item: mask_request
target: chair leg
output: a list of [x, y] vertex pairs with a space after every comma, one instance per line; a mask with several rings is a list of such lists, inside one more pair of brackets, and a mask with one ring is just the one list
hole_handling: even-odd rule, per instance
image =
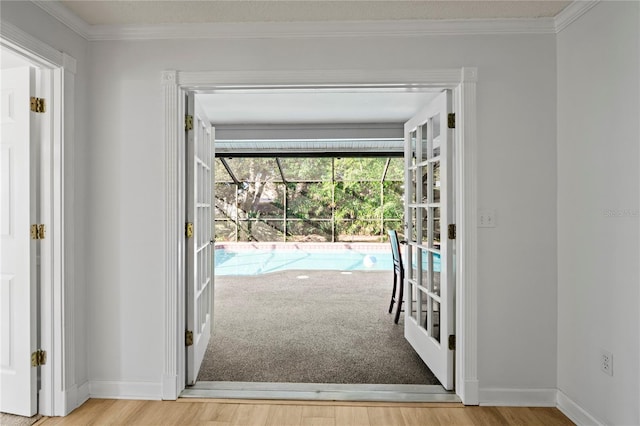
[[397, 275], [395, 269], [394, 271], [393, 286], [392, 291], [391, 300], [388, 313], [391, 314], [393, 309], [394, 302], [396, 301], [395, 296], [396, 296], [397, 280]]
[[394, 321], [397, 325], [398, 324], [402, 307], [403, 303], [404, 278], [403, 273], [400, 274], [399, 294], [397, 299], [397, 303], [395, 319]]

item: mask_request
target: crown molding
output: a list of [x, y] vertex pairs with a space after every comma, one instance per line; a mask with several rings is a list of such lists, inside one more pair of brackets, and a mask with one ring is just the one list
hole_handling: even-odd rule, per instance
[[553, 18], [523, 19], [479, 19], [457, 20], [406, 20], [384, 21], [342, 21], [320, 22], [271, 22], [237, 23], [176, 24], [156, 25], [125, 25], [117, 26], [89, 25], [58, 1], [30, 0], [36, 5], [89, 41], [110, 40], [194, 39], [308, 38], [355, 37], [403, 37], [437, 35], [525, 34], [554, 34], [556, 26]]
[[55, 18], [85, 39], [89, 40], [92, 30], [92, 26], [87, 23], [82, 19], [72, 12], [60, 2], [56, 0], [53, 1], [49, 0], [30, 0], [36, 5]]
[[555, 32], [559, 33], [601, 1], [599, 0], [575, 0], [555, 17]]
[[190, 39], [246, 39], [363, 37], [409, 37], [443, 35], [488, 35], [511, 34], [557, 34], [597, 4], [601, 0], [576, 0], [554, 18], [516, 19], [419, 20], [371, 21], [292, 22], [215, 23], [191, 24], [141, 25], [90, 25], [72, 12], [57, 0], [30, 0], [36, 5], [84, 38], [90, 41], [127, 40]]
[[157, 25], [149, 26], [93, 26], [88, 40], [138, 40], [161, 39], [217, 39], [312, 38], [355, 37], [406, 37], [432, 35], [468, 35], [491, 34], [555, 34], [555, 24], [553, 19], [543, 19], [475, 20], [431, 20], [362, 21], [320, 22], [281, 22], [190, 24]]

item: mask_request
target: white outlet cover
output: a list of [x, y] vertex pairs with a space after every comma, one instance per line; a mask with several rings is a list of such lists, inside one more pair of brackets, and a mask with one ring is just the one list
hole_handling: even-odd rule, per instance
[[606, 374], [613, 376], [613, 357], [611, 353], [605, 350], [601, 350], [600, 362], [600, 366], [601, 370], [602, 371]]

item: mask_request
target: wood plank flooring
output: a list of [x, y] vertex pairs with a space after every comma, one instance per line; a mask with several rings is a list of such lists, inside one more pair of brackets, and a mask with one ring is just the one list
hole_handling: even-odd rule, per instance
[[44, 418], [37, 422], [37, 426], [70, 425], [103, 425], [110, 424], [133, 425], [147, 425], [272, 426], [300, 425], [305, 426], [399, 426], [418, 425], [422, 426], [439, 425], [574, 425], [571, 421], [555, 408], [503, 407], [468, 407], [455, 403], [401, 403], [331, 402], [228, 400], [182, 399], [175, 401], [147, 401], [91, 399], [67, 417]]

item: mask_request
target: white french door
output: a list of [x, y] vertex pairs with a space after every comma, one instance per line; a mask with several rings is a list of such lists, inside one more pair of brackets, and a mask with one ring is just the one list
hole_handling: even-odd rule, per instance
[[187, 127], [186, 180], [186, 217], [187, 223], [186, 236], [187, 240], [186, 261], [187, 315], [187, 373], [186, 378], [187, 384], [194, 384], [196, 379], [210, 339], [213, 313], [213, 235], [212, 231], [213, 215], [212, 202], [213, 194], [214, 130], [204, 113], [197, 102], [195, 94], [188, 94], [187, 99], [187, 113], [192, 124]]
[[36, 328], [37, 315], [36, 296], [37, 277], [36, 262], [36, 242], [31, 239], [31, 224], [36, 224], [36, 148], [33, 142], [35, 131], [35, 113], [30, 111], [30, 96], [35, 90], [35, 69], [28, 67], [1, 70], [2, 77], [0, 113], [1, 126], [0, 157], [0, 228], [1, 250], [0, 289], [0, 411], [25, 416], [31, 416], [37, 413], [37, 368], [31, 366], [31, 354], [35, 351], [37, 343]]
[[449, 226], [453, 224], [454, 214], [453, 201], [453, 130], [449, 128], [448, 119], [451, 108], [451, 91], [444, 91], [405, 124], [405, 237], [407, 243], [405, 250], [405, 337], [439, 380], [445, 389], [452, 390], [454, 386], [454, 350], [449, 341], [454, 339], [455, 287], [453, 249], [455, 235], [448, 235]]

